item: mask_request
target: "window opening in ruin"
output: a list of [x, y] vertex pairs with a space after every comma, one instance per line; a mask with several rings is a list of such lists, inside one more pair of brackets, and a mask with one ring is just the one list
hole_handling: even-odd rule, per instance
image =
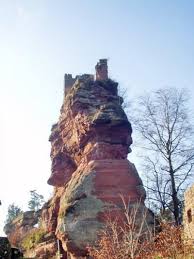
[[190, 208], [187, 212], [187, 215], [188, 223], [192, 222], [192, 215], [191, 210]]

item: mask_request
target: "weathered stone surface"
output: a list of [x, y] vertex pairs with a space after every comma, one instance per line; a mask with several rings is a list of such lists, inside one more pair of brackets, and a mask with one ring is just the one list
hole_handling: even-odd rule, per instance
[[48, 181], [49, 184], [55, 186], [56, 190], [60, 190], [60, 196], [55, 191], [55, 198], [57, 201], [57, 211], [53, 205], [50, 214], [58, 212], [56, 222], [56, 231], [55, 233], [62, 243], [63, 249], [69, 253], [72, 258], [79, 258], [86, 256], [88, 246], [95, 244], [99, 232], [105, 225], [107, 213], [115, 217], [122, 217], [123, 213], [123, 199], [132, 208], [139, 204], [139, 217], [146, 211], [148, 225], [153, 226], [153, 214], [149, 213], [144, 204], [145, 196], [145, 192], [140, 178], [134, 165], [127, 160], [127, 156], [130, 151], [132, 127], [126, 115], [121, 106], [123, 101], [117, 94], [117, 83], [109, 79], [95, 81], [91, 80], [77, 79], [74, 85], [68, 91], [61, 109], [61, 114], [58, 123], [53, 126], [50, 138], [51, 144], [52, 173]]
[[117, 95], [117, 83], [110, 80], [102, 81], [104, 82], [91, 81], [83, 82], [79, 79], [70, 91], [65, 99], [65, 103], [62, 107], [61, 114], [58, 124], [54, 125], [50, 139], [52, 146], [51, 154], [52, 162], [52, 174], [48, 181], [48, 183], [58, 187], [63, 186], [70, 180], [72, 174], [81, 163], [86, 163], [92, 159], [111, 158], [113, 159], [126, 158], [130, 146], [132, 142], [131, 135], [131, 126], [121, 106], [121, 99]]
[[193, 245], [194, 243], [194, 184], [187, 190], [186, 191], [184, 197], [184, 210], [183, 219], [184, 231], [184, 235], [186, 240]]
[[95, 67], [96, 71], [96, 80], [104, 80], [108, 79], [108, 72], [107, 59], [100, 59], [98, 63], [97, 63]]
[[[104, 221], [106, 221], [107, 212], [113, 214], [118, 217], [122, 214], [123, 204], [121, 197], [128, 203], [129, 201], [132, 206], [138, 203], [140, 199], [144, 200], [145, 196], [145, 192], [142, 186], [142, 183], [133, 164], [126, 160], [110, 160], [102, 160], [90, 161], [88, 165], [84, 168], [81, 165], [72, 176], [61, 199], [60, 209], [59, 213], [57, 233], [58, 237], [63, 240], [64, 249], [68, 250], [73, 254], [80, 255], [84, 255], [85, 251], [81, 251], [89, 245], [94, 245], [96, 240], [98, 231], [104, 226]], [[153, 223], [153, 218], [150, 216], [148, 224]], [[75, 246], [76, 248], [76, 254], [75, 251]]]
[[57, 219], [59, 211], [60, 199], [64, 191], [64, 188], [55, 188], [53, 196], [49, 201], [45, 203], [41, 210], [40, 224], [42, 229], [44, 229], [45, 232], [50, 233], [55, 233], [55, 232], [57, 225]]

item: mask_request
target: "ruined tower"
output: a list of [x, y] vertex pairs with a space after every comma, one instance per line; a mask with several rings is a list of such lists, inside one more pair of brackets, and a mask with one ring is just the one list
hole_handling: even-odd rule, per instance
[[74, 79], [72, 76], [72, 74], [65, 74], [64, 77], [64, 95], [66, 96], [68, 92], [71, 88], [75, 82], [77, 78], [77, 75]]
[[95, 67], [96, 71], [96, 80], [107, 80], [108, 78], [108, 72], [107, 59], [100, 59], [98, 63], [97, 63]]
[[[74, 84], [75, 84], [76, 80], [80, 80], [85, 81], [90, 80], [94, 81], [94, 75], [90, 74], [77, 75], [74, 77], [73, 78], [72, 74], [65, 74], [64, 77], [64, 96], [68, 95], [67, 94]], [[101, 80], [99, 81], [107, 80], [108, 78], [108, 72], [107, 59], [99, 59], [99, 60], [95, 67], [96, 73], [96, 80]]]
[[185, 193], [184, 197], [185, 199], [184, 213], [183, 218], [184, 228], [184, 232], [186, 239], [188, 239], [193, 245], [194, 243], [194, 183]]

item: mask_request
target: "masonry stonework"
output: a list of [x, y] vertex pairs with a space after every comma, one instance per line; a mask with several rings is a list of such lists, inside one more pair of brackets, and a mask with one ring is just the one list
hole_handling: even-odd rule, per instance
[[68, 92], [71, 88], [75, 82], [77, 78], [77, 75], [74, 79], [72, 76], [72, 74], [65, 74], [64, 77], [64, 92], [65, 96], [66, 96]]
[[194, 244], [194, 183], [185, 193], [185, 205], [183, 218], [184, 228], [184, 232], [186, 239], [187, 239]]
[[[78, 81], [81, 80], [85, 81], [90, 80], [94, 81], [94, 75], [90, 74], [77, 75], [74, 77], [73, 78], [72, 74], [65, 74], [64, 77], [64, 93], [65, 97], [67, 95], [69, 91], [75, 83], [78, 79]], [[108, 78], [108, 72], [107, 59], [99, 59], [99, 60], [95, 67], [96, 72], [96, 76], [95, 79], [99, 81], [107, 80]]]
[[97, 63], [95, 67], [96, 71], [96, 80], [107, 80], [108, 78], [108, 72], [107, 59], [100, 59], [98, 63]]

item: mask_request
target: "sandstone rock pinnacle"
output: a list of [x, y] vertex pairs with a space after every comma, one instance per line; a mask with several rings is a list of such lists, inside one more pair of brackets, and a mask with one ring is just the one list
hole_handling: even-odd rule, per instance
[[[107, 212], [113, 215], [119, 215], [123, 206], [121, 196], [127, 202], [129, 201], [131, 207], [140, 202], [142, 211], [146, 209], [144, 204], [145, 196], [145, 192], [140, 178], [134, 165], [127, 160], [127, 156], [129, 152], [132, 141], [132, 128], [122, 107], [122, 98], [118, 96], [117, 83], [108, 78], [107, 59], [101, 59], [96, 66], [96, 81], [92, 75], [77, 76], [75, 79], [70, 75], [66, 76], [68, 88], [65, 91], [65, 96], [58, 123], [53, 126], [50, 138], [51, 146], [52, 172], [48, 182], [51, 185], [55, 186], [54, 205], [50, 207], [50, 211], [47, 216], [47, 222], [51, 222], [52, 228], [62, 243], [63, 249], [69, 253], [74, 259], [86, 255], [88, 245], [94, 244], [98, 236], [98, 232], [105, 226], [105, 216]], [[147, 219], [149, 225], [153, 224], [153, 216], [148, 214]]]

